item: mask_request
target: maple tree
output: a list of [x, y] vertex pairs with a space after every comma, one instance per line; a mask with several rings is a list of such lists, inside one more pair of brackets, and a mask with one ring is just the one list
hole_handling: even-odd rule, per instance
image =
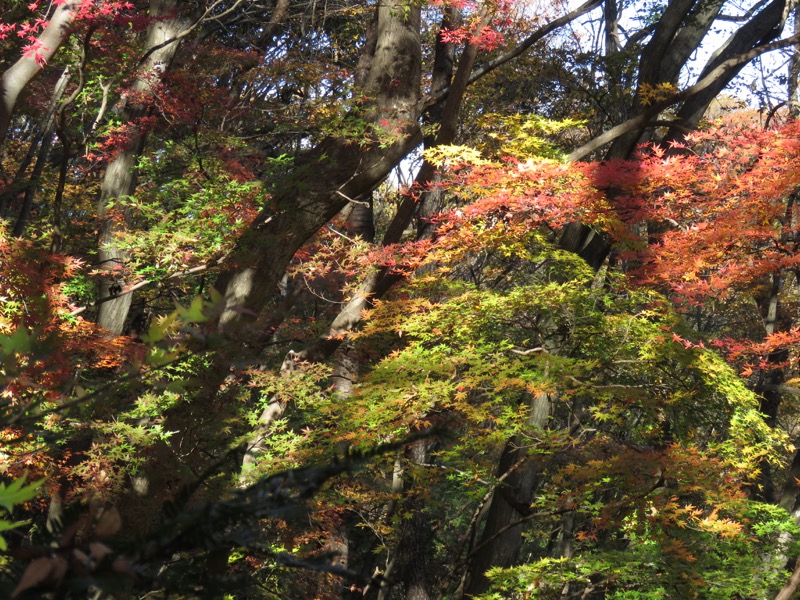
[[[784, 0], [760, 3], [736, 16], [732, 35], [686, 85], [687, 62], [732, 7], [721, 1], [671, 0], [647, 11], [610, 0], [544, 7], [508, 1], [248, 2], [241, 0], [100, 2], [12, 3], [0, 26], [0, 145], [0, 471], [0, 586], [12, 597], [135, 597], [542, 598], [789, 598], [797, 585], [800, 455], [796, 452], [798, 153], [799, 125], [776, 109], [765, 126], [745, 110], [702, 121], [712, 100], [756, 57], [797, 44], [797, 36], [783, 33], [790, 5]], [[580, 25], [603, 33], [592, 46], [571, 26]], [[396, 167], [417, 161], [413, 177], [399, 182]]]

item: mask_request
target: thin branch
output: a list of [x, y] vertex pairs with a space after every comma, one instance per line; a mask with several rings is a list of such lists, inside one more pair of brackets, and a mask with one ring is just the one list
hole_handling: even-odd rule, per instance
[[[486, 64], [473, 70], [467, 84], [472, 84], [494, 70], [522, 54], [537, 42], [555, 30], [596, 8], [601, 5], [603, 0], [588, 0], [584, 4], [570, 12], [548, 23], [531, 34], [516, 46], [507, 52], [495, 58]], [[448, 88], [438, 94], [425, 98], [424, 108], [430, 108], [445, 98], [449, 92]]]
[[101, 76], [97, 79], [102, 92], [101, 104], [98, 110], [98, 112], [90, 128], [90, 135], [96, 132], [106, 113], [109, 101], [109, 96], [113, 82], [109, 81], [104, 83]]
[[532, 353], [547, 352], [545, 348], [541, 347], [533, 347], [535, 348], [523, 349], [510, 348], [511, 352], [522, 356], [526, 356], [532, 354]]
[[338, 231], [331, 223], [327, 224], [327, 229], [349, 242], [354, 244], [357, 243], [357, 240], [348, 236], [342, 232]]
[[626, 133], [647, 127], [651, 124], [651, 120], [666, 108], [697, 94], [714, 84], [719, 79], [726, 75], [728, 71], [748, 62], [764, 53], [796, 44], [800, 39], [800, 32], [786, 39], [758, 46], [749, 51], [734, 56], [723, 62], [702, 79], [693, 85], [664, 100], [655, 103], [645, 112], [614, 127], [572, 152], [566, 159], [571, 162], [582, 160], [595, 151]]
[[363, 201], [358, 200], [351, 198], [340, 191], [340, 190], [336, 190], [335, 193], [340, 196], [347, 200], [349, 202], [355, 204], [357, 204], [368, 207], [370, 206], [369, 202]]
[[104, 303], [126, 295], [153, 283], [159, 283], [162, 281], [177, 279], [205, 271], [212, 267], [221, 264], [221, 259], [208, 264], [196, 266], [185, 270], [176, 272], [168, 276], [163, 280], [157, 281], [145, 279], [127, 287], [123, 291], [100, 298], [93, 303], [86, 306], [78, 307], [70, 312], [70, 316], [76, 316], [84, 312], [91, 306], [98, 306]]
[[755, 4], [741, 16], [721, 14], [717, 16], [717, 20], [731, 22], [740, 22], [748, 20], [757, 12], [767, 4], [770, 0], [760, 0]]
[[792, 386], [782, 384], [778, 385], [770, 385], [766, 384], [761, 386], [762, 389], [776, 391], [780, 393], [791, 394], [795, 396], [800, 396], [800, 388]]
[[222, 0], [216, 0], [197, 20], [185, 30], [179, 34], [167, 40], [148, 49], [141, 57], [138, 62], [137, 68], [142, 66], [149, 57], [155, 52], [171, 44], [179, 41], [186, 37], [207, 20], [218, 20], [234, 11], [244, 0], [238, 0], [228, 9], [213, 17], [209, 18], [209, 14], [219, 5], [222, 3]]

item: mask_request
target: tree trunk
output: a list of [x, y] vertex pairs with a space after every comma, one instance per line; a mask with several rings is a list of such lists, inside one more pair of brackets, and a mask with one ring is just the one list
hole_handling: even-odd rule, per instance
[[[43, 167], [44, 162], [41, 147], [47, 143], [48, 136], [52, 136], [55, 128], [55, 112], [59, 104], [71, 75], [70, 67], [65, 67], [54, 88], [51, 101], [46, 114], [38, 126], [38, 135], [34, 136], [23, 159], [18, 167], [12, 183], [0, 195], [0, 217], [6, 217], [10, 214], [15, 197], [24, 190], [27, 196], [28, 190], [31, 186], [33, 177], [28, 177], [26, 182], [26, 174], [36, 155], [38, 167], [41, 159]], [[20, 210], [20, 216], [25, 213], [23, 199], [23, 206]]]
[[[131, 195], [135, 192], [137, 181], [136, 164], [144, 148], [147, 132], [139, 128], [131, 136], [126, 145], [107, 166], [100, 188], [100, 195], [97, 205], [97, 213], [100, 220], [98, 262], [103, 275], [100, 281], [100, 299], [121, 292], [128, 276], [126, 269], [127, 254], [117, 245], [117, 237], [125, 228], [125, 222], [110, 217], [108, 203]], [[130, 90], [134, 98], [155, 95], [154, 84], [158, 82], [176, 53], [179, 43], [173, 40], [189, 27], [189, 22], [176, 14], [180, 3], [176, 0], [151, 0], [150, 7], [151, 22], [148, 28], [144, 46], [146, 57]], [[99, 304], [97, 323], [111, 335], [116, 336], [122, 333], [132, 299], [132, 294], [128, 293]], [[136, 125], [138, 120], [150, 113], [150, 107], [138, 101], [126, 103], [122, 117], [122, 121]]]
[[[760, 411], [764, 417], [765, 422], [771, 427], [777, 427], [779, 409], [782, 399], [780, 388], [785, 379], [784, 368], [780, 366], [769, 368], [770, 365], [781, 365], [788, 359], [788, 349], [778, 349], [768, 354], [767, 361], [768, 368], [762, 371], [754, 390], [760, 398]], [[763, 316], [766, 336], [770, 336], [778, 330], [789, 329], [778, 325], [779, 294], [781, 290], [783, 278], [780, 274], [774, 274], [771, 279], [768, 294], [764, 297], [755, 299]], [[758, 489], [754, 491], [754, 495], [764, 502], [776, 503], [775, 484], [770, 463], [765, 460], [761, 462], [758, 480]]]
[[[785, 509], [792, 517], [795, 523], [800, 525], [800, 487], [797, 482], [800, 478], [800, 450], [796, 450], [784, 483], [782, 494], [778, 500], [778, 505]], [[779, 569], [791, 563], [789, 551], [793, 540], [791, 533], [783, 531], [778, 534], [776, 548], [772, 556], [768, 556], [764, 559]], [[787, 590], [790, 584], [794, 581], [794, 587], [797, 585], [794, 573], [791, 580], [783, 589]], [[796, 439], [794, 444], [796, 448], [800, 448], [800, 439]], [[800, 566], [800, 559], [796, 563]], [[788, 598], [791, 593], [784, 597]], [[795, 574], [799, 573], [795, 569]], [[791, 590], [796, 589], [792, 586]]]
[[[510, 524], [518, 521], [528, 513], [537, 477], [537, 468], [527, 460], [520, 436], [513, 436], [505, 445], [498, 466], [496, 476], [505, 478], [492, 495], [483, 532], [470, 560], [468, 578], [465, 593], [467, 597], [483, 594], [488, 590], [489, 582], [485, 575], [488, 569], [495, 566], [507, 567], [516, 563], [522, 543], [523, 523], [507, 529]], [[547, 427], [551, 411], [551, 403], [548, 395], [543, 393], [531, 399], [529, 416], [527, 426], [532, 429], [543, 429]]]
[[[798, 94], [798, 86], [800, 83], [800, 44], [796, 44], [793, 48], [789, 61], [788, 94], [787, 94], [789, 105], [789, 116], [796, 119], [800, 114], [800, 97]], [[794, 35], [800, 34], [800, 4], [796, 4], [793, 10], [794, 28]]]
[[794, 593], [800, 584], [800, 560], [797, 564], [789, 580], [779, 593], [775, 596], [775, 600], [790, 600], [794, 597]]
[[71, 0], [57, 6], [47, 25], [37, 39], [38, 50], [31, 54], [23, 56], [0, 76], [0, 146], [2, 146], [8, 131], [16, 102], [21, 92], [51, 58], [68, 35], [69, 27], [75, 16], [75, 11], [79, 1]]
[[[432, 524], [429, 516], [425, 510], [425, 503], [417, 484], [401, 467], [395, 470], [394, 488], [402, 487], [405, 497], [400, 508], [400, 534], [390, 556], [376, 600], [389, 600], [396, 584], [404, 589], [406, 600], [430, 600], [433, 596], [433, 585], [431, 569], [431, 560]], [[430, 462], [433, 445], [431, 439], [423, 439], [410, 444], [407, 449], [405, 458], [410, 464], [422, 465]]]
[[616, 0], [605, 0], [604, 5], [604, 19], [605, 39], [604, 50], [607, 57], [617, 53], [621, 48], [619, 33], [619, 12]]
[[[788, 12], [787, 0], [774, 0], [763, 9], [732, 35], [714, 54], [708, 62], [699, 76], [700, 81], [724, 62], [732, 57], [746, 52], [760, 45], [768, 43], [776, 39], [783, 29]], [[710, 85], [684, 102], [678, 113], [678, 122], [681, 127], [672, 129], [666, 137], [666, 141], [680, 139], [685, 135], [685, 131], [696, 128], [712, 101], [739, 73], [746, 63], [743, 63], [736, 68], [729, 69], [723, 76], [718, 78]]]
[[57, 109], [70, 78], [70, 68], [65, 68], [54, 89], [52, 99], [46, 115], [41, 126], [40, 145], [34, 168], [25, 188], [25, 193], [20, 211], [12, 233], [13, 237], [21, 237], [30, 218], [36, 194], [41, 183], [42, 174], [53, 143], [55, 132], [55, 113]]
[[[268, 303], [295, 252], [352, 199], [358, 202], [354, 208], [353, 225], [368, 230], [367, 218], [359, 212], [360, 206], [389, 172], [421, 139], [417, 123], [416, 105], [421, 81], [420, 15], [416, 8], [405, 16], [396, 1], [385, 1], [377, 7], [376, 18], [369, 33], [365, 50], [359, 62], [357, 80], [364, 85], [366, 95], [381, 98], [370, 110], [374, 119], [378, 114], [403, 129], [404, 133], [384, 152], [373, 146], [363, 150], [349, 140], [329, 138], [305, 157], [276, 193], [274, 206], [262, 212], [244, 237], [232, 262], [217, 280], [216, 287], [225, 291], [225, 309], [219, 321], [221, 329], [239, 327], [242, 322], [253, 322]], [[290, 352], [286, 359], [320, 361], [330, 358], [342, 342], [337, 332], [350, 330], [359, 319], [369, 296], [358, 291], [333, 322], [330, 335], [323, 336], [301, 353]], [[255, 462], [272, 423], [283, 414], [284, 406], [271, 402], [260, 417], [258, 427], [251, 437], [243, 467], [248, 467]], [[221, 382], [236, 357], [223, 352], [216, 359], [216, 376]], [[253, 332], [253, 357], [259, 353], [270, 336], [270, 329]], [[370, 283], [379, 276], [376, 270], [367, 278]]]
[[[359, 79], [363, 81], [362, 95], [370, 100], [352, 116], [365, 123], [366, 144], [354, 144], [352, 139], [329, 138], [297, 160], [296, 167], [274, 194], [271, 206], [261, 212], [242, 239], [232, 258], [217, 280], [215, 287], [223, 293], [225, 306], [219, 321], [220, 329], [228, 331], [234, 330], [252, 340], [250, 356], [257, 355], [269, 337], [269, 315], [265, 315], [259, 325], [258, 318], [268, 305], [289, 263], [298, 249], [350, 201], [363, 201], [385, 178], [388, 174], [421, 140], [418, 118], [418, 104], [421, 79], [420, 10], [399, 0], [385, 0], [378, 4], [373, 46], [370, 38], [358, 67]], [[223, 353], [218, 357], [218, 367], [223, 375], [233, 362], [244, 357]], [[379, 145], [377, 136], [390, 138]]]
[[[651, 39], [643, 49], [640, 60], [638, 79], [639, 83], [628, 117], [633, 118], [646, 112], [648, 107], [641, 103], [641, 92], [645, 86], [656, 86], [664, 83], [677, 84], [680, 71], [705, 37], [723, 5], [725, 0], [671, 0], [658, 23]], [[641, 140], [644, 126], [620, 136], [614, 140], [606, 155], [607, 158], [629, 158]]]

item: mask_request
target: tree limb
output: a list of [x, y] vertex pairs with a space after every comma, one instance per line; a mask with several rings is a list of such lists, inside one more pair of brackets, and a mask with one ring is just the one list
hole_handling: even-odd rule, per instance
[[737, 55], [725, 61], [696, 83], [664, 100], [655, 103], [645, 112], [614, 127], [575, 150], [566, 158], [570, 162], [575, 162], [583, 159], [606, 144], [629, 132], [647, 127], [653, 118], [665, 109], [694, 95], [699, 93], [713, 84], [731, 70], [754, 59], [761, 54], [793, 45], [800, 41], [800, 34], [796, 34], [788, 38], [779, 41], [761, 45], [749, 51]]
[[[548, 23], [531, 34], [516, 46], [510, 50], [472, 71], [467, 84], [471, 84], [503, 65], [527, 51], [531, 46], [555, 30], [596, 8], [601, 5], [603, 0], [588, 0], [584, 4], [572, 11]], [[428, 96], [423, 103], [425, 109], [433, 106], [448, 96], [450, 89], [445, 89], [438, 93]]]

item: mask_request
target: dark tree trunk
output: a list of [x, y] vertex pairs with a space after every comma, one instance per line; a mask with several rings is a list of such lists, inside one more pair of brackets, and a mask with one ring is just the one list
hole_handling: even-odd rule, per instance
[[[464, 590], [467, 597], [482, 594], [488, 590], [489, 582], [485, 575], [488, 569], [495, 566], [504, 567], [512, 566], [517, 560], [522, 543], [523, 524], [508, 527], [528, 514], [537, 476], [537, 468], [527, 459], [521, 436], [513, 436], [506, 443], [499, 461], [496, 476], [503, 479], [492, 495], [483, 532], [476, 547], [472, 550], [467, 582]], [[543, 429], [548, 426], [551, 412], [551, 401], [547, 394], [541, 394], [531, 399], [527, 426], [532, 429]]]
[[[724, 62], [732, 57], [777, 39], [784, 27], [788, 11], [787, 0], [774, 0], [735, 32], [717, 51], [708, 62], [701, 73], [699, 79], [703, 78]], [[739, 73], [746, 63], [743, 63], [736, 68], [729, 69], [723, 76], [716, 79], [714, 83], [685, 101], [678, 112], [678, 122], [681, 128], [675, 128], [668, 133], [666, 140], [681, 139], [687, 130], [696, 128], [711, 102]]]
[[[795, 44], [792, 50], [789, 65], [788, 91], [789, 113], [791, 118], [798, 118], [800, 115], [800, 97], [798, 94], [798, 86], [800, 83], [800, 44]], [[800, 34], [800, 3], [793, 8], [794, 32], [795, 35]]]
[[[351, 200], [356, 200], [354, 224], [365, 231], [371, 218], [361, 212], [371, 193], [397, 163], [421, 141], [416, 112], [421, 81], [420, 16], [418, 8], [404, 15], [399, 2], [385, 1], [378, 6], [358, 68], [356, 80], [364, 86], [364, 95], [379, 99], [377, 104], [366, 109], [373, 120], [385, 120], [402, 129], [404, 133], [384, 150], [375, 144], [363, 149], [349, 140], [330, 138], [303, 158], [275, 195], [273, 206], [262, 212], [240, 242], [235, 256], [216, 282], [217, 289], [224, 290], [225, 311], [221, 315], [219, 324], [222, 329], [235, 329], [251, 338], [250, 358], [257, 356], [271, 335], [271, 327], [258, 322], [258, 317], [274, 295], [278, 284], [296, 251]], [[330, 326], [330, 335], [323, 336], [301, 353], [291, 353], [284, 362], [296, 360], [322, 361], [330, 357], [342, 343], [339, 333], [349, 330], [357, 323], [370, 295], [359, 289]], [[244, 468], [254, 463], [273, 422], [283, 414], [284, 406], [279, 403], [271, 403], [261, 416], [245, 457]], [[215, 376], [221, 384], [232, 362], [243, 356], [222, 352], [216, 358]], [[363, 285], [373, 287], [380, 273], [374, 271]], [[261, 320], [272, 324], [269, 315]]]
[[[400, 532], [396, 545], [391, 551], [387, 567], [380, 585], [377, 589], [376, 600], [389, 600], [396, 588], [403, 588], [405, 600], [430, 600], [433, 596], [433, 575], [431, 569], [433, 529], [429, 514], [425, 511], [425, 501], [418, 484], [412, 475], [402, 469], [396, 469], [395, 487], [403, 487], [404, 497], [399, 510]], [[411, 469], [415, 465], [424, 465], [430, 462], [433, 443], [428, 439], [423, 439], [410, 444], [406, 451], [405, 460]]]
[[[29, 145], [28, 151], [19, 165], [12, 183], [0, 196], [0, 217], [5, 217], [10, 214], [14, 198], [21, 192], [25, 191], [25, 199], [19, 213], [15, 230], [20, 229], [19, 233], [13, 234], [17, 237], [21, 235], [30, 212], [30, 206], [26, 207], [26, 202], [32, 202], [33, 198], [29, 198], [29, 190], [37, 185], [52, 142], [52, 137], [55, 127], [55, 112], [71, 76], [70, 68], [66, 67], [63, 71], [54, 88], [51, 102], [47, 112], [38, 127], [38, 133]], [[36, 165], [34, 169], [34, 173], [38, 172], [38, 177], [26, 175], [36, 156]]]
[[34, 167], [26, 186], [22, 205], [12, 233], [13, 237], [21, 237], [23, 234], [31, 215], [36, 194], [40, 185], [43, 171], [51, 150], [55, 133], [55, 114], [70, 78], [70, 68], [65, 68], [54, 89], [53, 97], [41, 127], [40, 144], [38, 153]]
[[351, 200], [363, 201], [399, 161], [422, 141], [417, 120], [420, 73], [419, 9], [404, 11], [402, 2], [387, 0], [379, 4], [374, 54], [361, 61], [359, 67], [364, 73], [363, 95], [374, 100], [356, 116], [395, 139], [381, 148], [376, 141], [363, 147], [347, 139], [330, 138], [300, 159], [297, 166], [274, 195], [272, 206], [261, 213], [242, 239], [234, 256], [216, 282], [217, 289], [224, 293], [225, 309], [220, 320], [221, 328], [228, 329], [244, 322], [253, 322], [269, 303], [286, 268], [297, 250]]
[[375, 228], [373, 210], [373, 195], [369, 195], [364, 201], [360, 201], [354, 204], [350, 213], [347, 219], [346, 225], [349, 235], [359, 237], [365, 241], [372, 243], [375, 239]]
[[[658, 23], [651, 39], [643, 49], [640, 59], [638, 79], [639, 83], [628, 118], [635, 117], [645, 113], [648, 108], [640, 102], [640, 92], [644, 86], [656, 86], [663, 83], [677, 84], [680, 71], [705, 37], [723, 5], [725, 0], [671, 0]], [[628, 158], [642, 140], [643, 126], [620, 136], [614, 140], [606, 155], [607, 158]]]
[[522, 543], [523, 524], [508, 529], [504, 529], [510, 524], [520, 520], [527, 512], [534, 486], [536, 471], [532, 465], [525, 462], [525, 453], [520, 447], [520, 438], [514, 435], [505, 445], [496, 473], [498, 477], [505, 476], [504, 480], [493, 493], [483, 532], [469, 566], [469, 580], [464, 592], [468, 598], [488, 591], [489, 581], [484, 574], [492, 567], [509, 567], [516, 563]]

